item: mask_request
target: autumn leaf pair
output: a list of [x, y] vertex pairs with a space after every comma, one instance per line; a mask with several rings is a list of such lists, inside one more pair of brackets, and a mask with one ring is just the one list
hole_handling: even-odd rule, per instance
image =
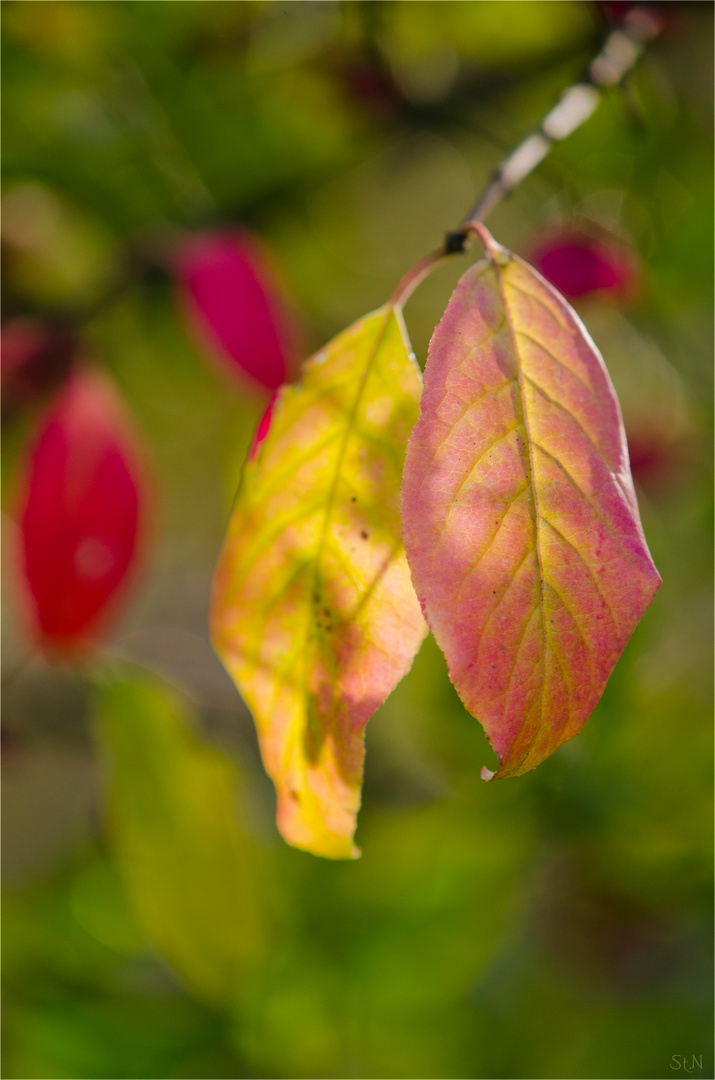
[[430, 345], [420, 409], [421, 375], [408, 342], [399, 301], [390, 303], [352, 325], [303, 365], [301, 381], [279, 389], [247, 462], [214, 581], [211, 624], [216, 647], [253, 714], [266, 768], [276, 785], [278, 827], [288, 842], [322, 856], [344, 858], [359, 855], [353, 840], [360, 800], [366, 722], [411, 667], [429, 625], [447, 660], [451, 678], [465, 706], [481, 721], [500, 761], [496, 772], [482, 771], [484, 778], [517, 776], [536, 766], [580, 730], [597, 703], [619, 655], [660, 584], [641, 529], [618, 402], [599, 352], [565, 299], [527, 264], [495, 243], [483, 226], [476, 226], [487, 257], [469, 269], [458, 284]]

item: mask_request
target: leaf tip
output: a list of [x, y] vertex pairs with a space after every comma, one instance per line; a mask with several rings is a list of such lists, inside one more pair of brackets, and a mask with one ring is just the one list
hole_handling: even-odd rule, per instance
[[348, 838], [334, 836], [326, 838], [325, 835], [316, 834], [307, 838], [291, 835], [279, 826], [279, 830], [285, 841], [291, 846], [317, 857], [338, 861], [353, 861], [359, 859], [362, 855], [362, 851]]
[[354, 860], [361, 856], [361, 851], [355, 844], [353, 839], [359, 802], [344, 813], [336, 813], [336, 807], [330, 800], [322, 802], [310, 788], [304, 785], [299, 790], [284, 783], [277, 783], [278, 796], [276, 822], [278, 829], [284, 840], [291, 846], [319, 857], [335, 860]]
[[491, 771], [486, 766], [482, 766], [480, 775], [483, 781], [487, 782], [491, 780], [495, 777], [497, 770]]

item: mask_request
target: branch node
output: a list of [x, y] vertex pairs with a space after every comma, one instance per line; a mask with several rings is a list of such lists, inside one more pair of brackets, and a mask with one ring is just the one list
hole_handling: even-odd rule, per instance
[[465, 252], [469, 245], [470, 235], [468, 229], [462, 228], [457, 230], [447, 233], [445, 237], [444, 252], [447, 255]]

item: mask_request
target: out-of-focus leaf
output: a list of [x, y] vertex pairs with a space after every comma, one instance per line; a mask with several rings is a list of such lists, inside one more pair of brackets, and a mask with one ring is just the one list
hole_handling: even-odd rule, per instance
[[249, 457], [214, 582], [212, 624], [215, 645], [255, 717], [265, 765], [276, 786], [278, 827], [289, 843], [327, 857], [342, 858], [359, 855], [353, 843], [363, 769], [365, 723], [409, 668], [426, 631], [400, 539], [399, 488], [407, 437], [417, 417], [420, 388], [419, 370], [408, 352], [401, 314], [389, 304], [353, 324], [304, 365], [300, 384], [280, 389]]
[[238, 369], [269, 390], [275, 389], [288, 378], [290, 333], [282, 299], [256, 244], [250, 236], [232, 232], [200, 233], [182, 246], [176, 259], [183, 307], [198, 336], [229, 365], [234, 373]]
[[2, 227], [5, 285], [11, 295], [16, 291], [32, 300], [32, 306], [47, 309], [97, 303], [113, 280], [118, 253], [110, 230], [105, 221], [91, 213], [83, 199], [71, 200], [59, 194], [62, 184], [55, 187], [33, 179], [7, 184], [2, 197]]
[[141, 455], [122, 402], [110, 381], [97, 371], [78, 371], [62, 390], [30, 450], [20, 510], [23, 568], [31, 600], [31, 618], [40, 641], [50, 651], [69, 651], [83, 647], [101, 628], [136, 562], [145, 511], [144, 491], [146, 482]]
[[597, 293], [621, 300], [632, 298], [638, 287], [636, 267], [633, 256], [622, 243], [618, 243], [615, 238], [596, 234], [594, 230], [579, 228], [572, 224], [552, 232], [542, 239], [530, 258], [534, 267], [558, 290], [565, 296], [573, 299]]
[[618, 402], [600, 354], [568, 303], [529, 266], [500, 246], [480, 227], [488, 258], [470, 269], [461, 280], [431, 343], [421, 416], [408, 446], [403, 489], [405, 543], [417, 590], [462, 701], [482, 722], [500, 761], [496, 777], [521, 775], [538, 764], [580, 730], [601, 696], [612, 669], [661, 582], [642, 534]]
[[171, 691], [158, 681], [135, 677], [108, 681], [100, 689], [97, 728], [109, 771], [110, 841], [141, 928], [197, 995], [217, 1004], [230, 1004], [263, 941], [257, 898], [257, 854], [239, 815], [237, 769], [219, 750], [204, 743], [192, 732], [184, 709]]

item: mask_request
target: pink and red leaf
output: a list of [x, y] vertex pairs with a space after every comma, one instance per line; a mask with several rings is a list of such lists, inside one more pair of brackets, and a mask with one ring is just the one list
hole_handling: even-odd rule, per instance
[[498, 777], [527, 772], [580, 730], [602, 695], [612, 669], [660, 583], [641, 529], [618, 402], [600, 354], [567, 302], [527, 264], [495, 243], [480, 225], [488, 258], [464, 274], [431, 341], [420, 417], [408, 444], [403, 485], [403, 530], [413, 580], [429, 624], [446, 657], [452, 680], [467, 708], [480, 719], [499, 758]]

